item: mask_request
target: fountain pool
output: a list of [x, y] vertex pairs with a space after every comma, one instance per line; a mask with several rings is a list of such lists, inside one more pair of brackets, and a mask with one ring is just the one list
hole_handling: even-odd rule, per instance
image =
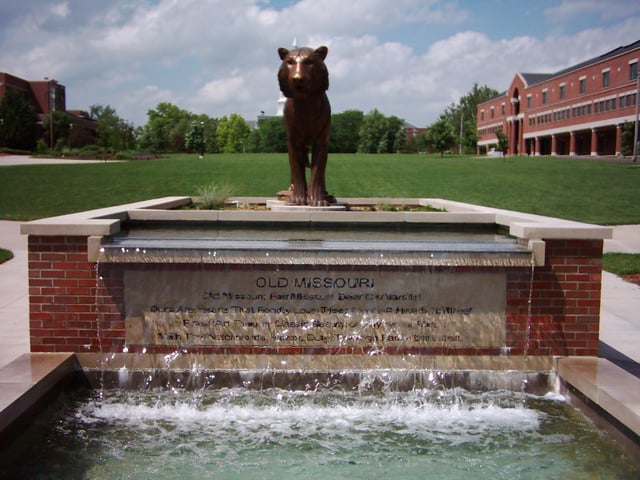
[[628, 479], [640, 476], [640, 463], [628, 456], [557, 395], [536, 396], [504, 391], [481, 392], [439, 388], [376, 392], [361, 387], [355, 390], [329, 389], [298, 390], [233, 388], [194, 390], [102, 390], [63, 396], [46, 414], [39, 417], [31, 430], [0, 455], [4, 478], [176, 479], [217, 478], [305, 479], [338, 478], [369, 479], [375, 478], [418, 479], [468, 478], [477, 479]]
[[[433, 205], [447, 212], [199, 211], [178, 210], [190, 197], [160, 199], [23, 224], [23, 232], [29, 235], [31, 335], [32, 352], [72, 352], [96, 390], [84, 396], [66, 398], [43, 442], [60, 443], [42, 463], [76, 469], [91, 478], [120, 477], [199, 478], [210, 473], [218, 478], [325, 478], [330, 475], [354, 478], [437, 478], [463, 476], [482, 478], [594, 477], [627, 478], [638, 466], [613, 460], [623, 455], [572, 409], [552, 394], [556, 357], [597, 355], [602, 243], [612, 232], [603, 227], [434, 199], [413, 199], [402, 203]], [[43, 441], [29, 438], [19, 442], [29, 452]], [[155, 371], [173, 381], [159, 391]]]

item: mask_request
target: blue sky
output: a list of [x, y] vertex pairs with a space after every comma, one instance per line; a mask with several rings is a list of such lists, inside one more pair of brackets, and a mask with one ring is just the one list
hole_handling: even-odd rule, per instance
[[187, 110], [216, 117], [238, 113], [251, 120], [261, 111], [274, 115], [279, 95], [276, 74], [279, 64], [277, 47], [290, 46], [295, 37], [300, 45], [329, 46], [330, 98], [333, 111], [378, 109], [387, 115], [396, 115], [418, 126], [428, 126], [451, 102], [456, 102], [476, 83], [504, 91], [516, 72], [553, 72], [640, 39], [640, 2], [629, 0], [456, 0], [206, 0], [0, 0], [0, 70], [33, 80], [50, 77], [67, 86], [67, 108], [87, 110], [91, 105], [110, 105], [124, 118], [138, 126], [147, 122], [147, 112], [161, 102], [171, 102]]

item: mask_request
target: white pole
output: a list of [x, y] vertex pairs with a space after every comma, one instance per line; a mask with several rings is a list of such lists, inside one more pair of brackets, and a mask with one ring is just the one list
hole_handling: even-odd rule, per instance
[[463, 123], [464, 115], [462, 110], [461, 110], [460, 114], [461, 116], [460, 121], [460, 125], [459, 144], [459, 155], [462, 155], [462, 151], [463, 133]]
[[637, 72], [636, 77], [637, 82], [636, 89], [636, 106], [634, 126], [634, 133], [633, 156], [633, 163], [637, 162], [638, 154], [638, 119], [640, 107], [640, 72]]

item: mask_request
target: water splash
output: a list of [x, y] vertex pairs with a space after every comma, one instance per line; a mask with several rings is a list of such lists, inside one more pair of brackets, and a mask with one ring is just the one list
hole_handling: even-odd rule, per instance
[[[532, 251], [531, 258], [530, 268], [529, 287], [527, 305], [526, 325], [524, 335], [523, 366], [522, 371], [527, 372], [528, 370], [528, 366], [529, 346], [531, 334], [531, 326], [533, 318], [533, 300], [534, 290], [535, 268], [535, 256]], [[527, 392], [528, 382], [527, 376], [524, 376], [521, 387], [521, 392]]]
[[134, 478], [229, 478], [356, 478], [433, 479], [466, 477], [482, 480], [506, 478], [628, 479], [638, 477], [640, 465], [624, 455], [564, 402], [553, 398], [526, 396], [524, 404], [519, 393], [496, 392], [477, 394], [458, 389], [439, 390], [419, 389], [408, 392], [389, 392], [383, 395], [339, 390], [295, 391], [277, 389], [257, 391], [239, 388], [193, 392], [179, 391], [106, 391], [104, 400], [81, 399], [57, 411], [64, 412], [52, 423], [57, 426], [44, 439], [27, 441], [29, 461], [14, 452], [2, 459], [10, 478], [35, 478], [47, 471], [47, 478]]

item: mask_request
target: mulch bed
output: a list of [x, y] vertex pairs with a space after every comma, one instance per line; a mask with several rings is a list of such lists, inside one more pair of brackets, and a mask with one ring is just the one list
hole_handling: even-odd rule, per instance
[[640, 274], [633, 274], [629, 275], [622, 275], [621, 277], [626, 281], [640, 286]]

